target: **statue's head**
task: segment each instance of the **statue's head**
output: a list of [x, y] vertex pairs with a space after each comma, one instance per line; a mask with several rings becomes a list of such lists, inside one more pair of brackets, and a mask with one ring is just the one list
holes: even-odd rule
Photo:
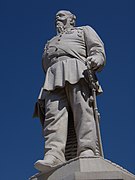
[[74, 27], [75, 25], [76, 16], [69, 11], [65, 10], [61, 10], [57, 12], [56, 17], [56, 26], [58, 33], [59, 33], [65, 29], [70, 27]]

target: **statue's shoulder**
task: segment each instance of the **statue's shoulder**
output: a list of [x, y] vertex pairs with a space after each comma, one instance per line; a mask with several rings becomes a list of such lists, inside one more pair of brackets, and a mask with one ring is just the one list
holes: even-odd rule
[[86, 30], [93, 30], [93, 28], [89, 25], [84, 25], [82, 26], [77, 27], [75, 28], [81, 29], [85, 31]]
[[77, 27], [75, 28], [81, 30], [85, 33], [83, 34], [87, 34], [95, 32], [95, 30], [89, 25], [86, 25]]

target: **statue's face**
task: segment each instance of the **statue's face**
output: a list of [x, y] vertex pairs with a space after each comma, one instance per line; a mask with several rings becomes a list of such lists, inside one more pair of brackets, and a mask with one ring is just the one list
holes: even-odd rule
[[71, 17], [72, 16], [65, 11], [59, 11], [56, 15], [56, 27], [59, 33], [61, 31], [64, 29], [65, 29], [65, 27], [69, 24], [70, 26]]
[[59, 24], [61, 24], [66, 25], [67, 19], [68, 17], [69, 19], [69, 15], [65, 12], [63, 11], [59, 11], [56, 15], [56, 25]]

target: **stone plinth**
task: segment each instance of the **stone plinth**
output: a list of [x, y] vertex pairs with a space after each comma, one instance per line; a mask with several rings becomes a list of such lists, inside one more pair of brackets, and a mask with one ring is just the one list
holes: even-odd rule
[[115, 164], [110, 161], [104, 159], [100, 157], [91, 157], [93, 158], [87, 157], [80, 157], [71, 160], [60, 166], [56, 169], [48, 173], [40, 173], [35, 175], [30, 178], [30, 180], [135, 180], [135, 176], [126, 170], [119, 166]]

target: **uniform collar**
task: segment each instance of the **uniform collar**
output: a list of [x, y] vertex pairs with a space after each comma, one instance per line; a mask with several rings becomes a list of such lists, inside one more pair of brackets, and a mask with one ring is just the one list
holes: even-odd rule
[[68, 28], [67, 28], [62, 32], [58, 34], [62, 34], [70, 32], [75, 29], [77, 28], [75, 27], [70, 27]]

